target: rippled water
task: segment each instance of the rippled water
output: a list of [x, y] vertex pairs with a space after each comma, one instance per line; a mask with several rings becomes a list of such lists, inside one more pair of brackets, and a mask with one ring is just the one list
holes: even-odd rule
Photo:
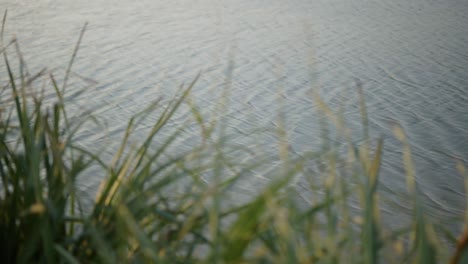
[[[165, 1], [143, 0], [136, 1], [64, 0], [2, 0], [0, 9], [8, 9], [7, 34], [17, 34], [25, 57], [31, 68], [63, 69], [68, 61], [81, 28], [86, 20], [89, 24], [74, 68], [73, 83], [85, 82], [80, 75], [98, 82], [86, 94], [75, 101], [77, 107], [90, 108], [97, 107], [97, 113], [109, 124], [106, 130], [91, 129], [82, 137], [93, 145], [121, 132], [130, 116], [143, 109], [144, 105], [160, 97], [172, 94], [180, 84], [190, 82], [200, 70], [202, 75], [194, 90], [194, 98], [209, 113], [227, 81], [226, 77], [232, 68], [232, 81], [230, 90], [229, 127], [239, 133], [236, 139], [239, 144], [251, 144], [246, 138], [246, 131], [255, 126], [275, 127], [281, 99], [287, 114], [287, 126], [292, 149], [298, 153], [312, 148], [319, 140], [319, 127], [309, 90], [319, 89], [326, 102], [336, 109], [344, 102], [348, 105], [344, 114], [349, 126], [357, 131], [360, 121], [355, 79], [362, 81], [368, 106], [372, 138], [383, 136], [386, 140], [382, 176], [383, 184], [396, 192], [404, 190], [404, 176], [401, 166], [401, 147], [390, 131], [390, 123], [397, 119], [408, 133], [413, 149], [418, 181], [434, 215], [444, 219], [461, 214], [464, 205], [463, 181], [456, 171], [453, 155], [468, 161], [468, 1], [464, 0], [287, 0], [179, 0]], [[274, 146], [275, 138], [266, 136], [264, 141]], [[96, 185], [99, 179], [89, 179], [88, 187]], [[181, 145], [189, 141], [189, 137], [180, 141]], [[253, 179], [254, 184], [265, 179]]]

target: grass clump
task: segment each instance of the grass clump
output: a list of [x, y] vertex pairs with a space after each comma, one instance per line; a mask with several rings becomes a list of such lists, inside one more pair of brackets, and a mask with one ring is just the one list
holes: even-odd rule
[[[245, 164], [228, 160], [229, 149], [222, 135], [215, 138], [216, 124], [209, 126], [188, 97], [196, 79], [166, 106], [155, 104], [130, 120], [119, 148], [110, 163], [76, 144], [74, 137], [84, 122], [72, 123], [67, 115], [64, 93], [76, 49], [61, 88], [52, 74], [46, 76], [44, 70], [33, 76], [27, 72], [17, 43], [14, 39], [0, 48], [6, 68], [7, 83], [3, 84], [0, 126], [0, 240], [1, 256], [4, 263], [301, 263], [430, 263], [443, 262], [462, 263], [467, 242], [464, 235], [451, 257], [450, 247], [444, 245], [434, 231], [434, 227], [426, 217], [416, 192], [409, 145], [401, 128], [396, 126], [395, 133], [403, 143], [405, 168], [407, 168], [409, 193], [414, 207], [413, 220], [402, 230], [388, 230], [382, 222], [380, 211], [378, 178], [384, 142], [371, 143], [366, 131], [365, 141], [359, 145], [352, 142], [341, 120], [316, 95], [318, 108], [341, 132], [339, 136], [346, 140], [345, 146], [336, 146], [328, 142], [317, 152], [295, 156], [291, 153], [280, 153], [283, 158], [281, 168], [270, 173], [271, 182], [246, 203], [234, 203], [228, 199], [236, 183], [244, 177], [253, 176], [255, 168], [262, 165], [262, 156]], [[168, 149], [184, 129], [177, 129], [168, 137], [159, 137], [162, 129], [182, 104], [187, 103], [203, 131], [201, 143], [182, 153], [168, 153]], [[77, 179], [89, 168], [96, 165], [101, 167], [103, 181], [92, 208], [85, 212], [76, 188]], [[136, 126], [149, 112], [158, 107], [163, 110], [146, 137], [135, 147], [130, 147], [129, 139]], [[57, 95], [55, 103], [46, 102], [42, 94], [33, 89], [37, 79], [46, 79]], [[298, 192], [291, 181], [298, 177], [308, 180], [307, 190]], [[18, 59], [17, 69], [12, 66], [7, 51], [14, 48]], [[352, 200], [358, 200], [360, 209], [354, 212], [350, 206]], [[362, 119], [366, 119], [364, 96], [361, 96]], [[213, 181], [206, 183], [202, 177], [209, 173]], [[307, 166], [315, 163], [319, 169], [312, 172]], [[344, 157], [337, 148], [345, 148], [348, 154]]]

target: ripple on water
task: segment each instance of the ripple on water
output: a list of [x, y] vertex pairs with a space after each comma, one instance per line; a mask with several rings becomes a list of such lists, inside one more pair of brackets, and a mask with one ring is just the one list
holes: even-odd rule
[[[94, 109], [108, 127], [82, 134], [91, 146], [112, 142], [106, 135], [117, 138], [122, 132], [129, 117], [160, 97], [165, 103], [182, 83], [188, 83], [202, 70], [202, 76], [193, 91], [194, 100], [208, 113], [216, 107], [216, 100], [222, 93], [229, 67], [233, 67], [230, 107], [226, 115], [231, 118], [229, 127], [238, 133], [236, 140], [247, 147], [252, 144], [245, 137], [254, 126], [263, 125], [272, 128], [277, 126], [278, 102], [283, 99], [288, 120], [289, 137], [294, 150], [300, 153], [312, 149], [321, 138], [310, 89], [318, 89], [326, 102], [336, 109], [343, 103], [347, 105], [344, 116], [354, 132], [360, 130], [358, 100], [354, 79], [361, 79], [366, 96], [373, 138], [381, 135], [387, 139], [381, 182], [395, 192], [404, 188], [401, 164], [401, 149], [389, 130], [392, 120], [398, 120], [406, 130], [412, 143], [418, 177], [430, 208], [442, 215], [458, 215], [463, 207], [462, 180], [457, 175], [452, 154], [468, 160], [468, 122], [468, 73], [468, 12], [468, 1], [396, 0], [392, 1], [304, 0], [281, 1], [277, 0], [119, 1], [40, 0], [36, 1], [11, 1], [5, 6], [9, 11], [8, 32], [17, 34], [27, 60], [35, 70], [45, 66], [56, 70], [66, 66], [81, 27], [86, 20], [89, 24], [74, 69], [79, 74], [99, 82], [74, 102], [75, 108]], [[238, 187], [244, 191], [267, 180], [260, 177], [252, 184]], [[265, 132], [263, 143], [274, 144], [276, 137]], [[183, 123], [187, 114], [175, 116], [175, 121]], [[179, 142], [187, 142], [196, 132], [191, 132]]]

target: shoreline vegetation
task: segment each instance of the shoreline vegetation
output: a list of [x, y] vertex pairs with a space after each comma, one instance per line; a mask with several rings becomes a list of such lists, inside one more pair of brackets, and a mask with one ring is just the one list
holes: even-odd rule
[[[155, 103], [129, 120], [118, 150], [110, 162], [103, 161], [100, 156], [83, 148], [74, 140], [74, 136], [89, 120], [77, 122], [66, 110], [65, 88], [84, 30], [80, 36], [63, 80], [59, 82], [44, 70], [37, 73], [28, 73], [16, 39], [5, 41], [3, 37], [6, 13], [2, 25], [0, 52], [6, 69], [6, 83], [1, 83], [0, 128], [0, 252], [3, 263], [375, 263], [467, 263], [468, 233], [454, 234], [443, 230], [426, 215], [417, 191], [410, 146], [402, 128], [395, 124], [393, 133], [402, 142], [403, 164], [406, 172], [408, 205], [412, 206], [412, 220], [403, 228], [393, 230], [387, 229], [380, 214], [379, 169], [383, 153], [383, 139], [372, 143], [365, 125], [367, 117], [364, 96], [359, 87], [364, 140], [358, 144], [353, 142], [341, 119], [315, 94], [316, 106], [328, 123], [340, 131], [339, 136], [347, 143], [340, 146], [325, 141], [317, 152], [294, 155], [288, 151], [286, 132], [280, 128], [278, 132], [281, 167], [266, 176], [272, 181], [247, 202], [240, 204], [229, 201], [229, 194], [240, 179], [253, 176], [257, 167], [266, 163], [264, 157], [246, 162], [229, 161], [229, 142], [223, 134], [222, 123], [206, 119], [190, 99], [190, 89], [196, 84], [198, 76], [167, 105]], [[202, 130], [200, 143], [184, 153], [168, 153], [169, 148], [184, 128], [177, 128], [169, 137], [159, 138], [161, 131], [181, 105], [188, 105], [194, 120]], [[85, 213], [76, 184], [91, 166], [100, 166], [103, 175], [95, 176], [103, 179], [91, 210]], [[147, 136], [136, 146], [129, 143], [134, 128], [156, 109], [160, 110], [159, 118], [153, 125]], [[311, 197], [306, 207], [297, 203], [298, 191], [290, 188], [291, 180], [299, 176], [308, 181], [306, 194]], [[55, 100], [51, 104], [36, 87], [38, 82], [47, 84], [46, 89], [55, 91]], [[360, 209], [356, 212], [349, 205], [350, 200], [358, 201]], [[309, 171], [306, 164], [318, 164], [319, 170]], [[460, 161], [457, 168], [464, 177], [468, 176]], [[210, 183], [203, 180], [205, 175], [210, 175]]]

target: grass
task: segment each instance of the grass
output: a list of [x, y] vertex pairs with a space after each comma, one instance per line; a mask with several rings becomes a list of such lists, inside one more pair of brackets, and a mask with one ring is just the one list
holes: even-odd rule
[[[402, 143], [404, 165], [407, 175], [408, 196], [413, 205], [412, 222], [400, 230], [387, 230], [380, 216], [379, 168], [383, 155], [384, 141], [371, 142], [365, 124], [367, 117], [364, 96], [361, 91], [361, 108], [365, 139], [360, 145], [353, 142], [341, 119], [316, 95], [316, 103], [326, 122], [338, 129], [340, 137], [347, 143], [339, 146], [324, 139], [323, 148], [315, 152], [295, 156], [288, 151], [285, 131], [278, 131], [282, 169], [269, 171], [270, 183], [246, 203], [236, 203], [228, 200], [236, 183], [246, 177], [254, 177], [255, 169], [269, 160], [265, 156], [241, 163], [228, 159], [231, 149], [219, 122], [207, 122], [189, 97], [196, 80], [186, 87], [167, 105], [155, 103], [129, 120], [119, 148], [110, 162], [105, 161], [98, 155], [80, 147], [73, 137], [87, 123], [74, 121], [67, 115], [64, 93], [69, 75], [82, 35], [79, 39], [61, 86], [52, 74], [48, 75], [43, 71], [33, 75], [27, 72], [17, 41], [3, 42], [3, 26], [1, 50], [8, 80], [3, 86], [0, 110], [0, 243], [2, 262], [7, 263], [330, 263], [466, 263], [467, 233], [461, 234], [459, 242], [448, 234], [443, 240], [435, 231], [436, 227], [425, 214], [416, 190], [410, 146], [402, 129], [395, 124], [394, 132]], [[187, 104], [202, 131], [200, 143], [184, 153], [169, 153], [169, 148], [183, 131], [183, 126], [168, 137], [160, 137], [160, 132], [182, 104]], [[85, 211], [76, 184], [79, 177], [86, 177], [86, 170], [92, 166], [100, 166], [103, 180], [91, 210]], [[161, 109], [159, 117], [145, 138], [136, 146], [129, 144], [133, 129], [156, 109]], [[52, 104], [34, 87], [38, 80], [45, 80], [55, 92], [56, 98]], [[300, 193], [291, 184], [297, 176], [308, 180], [308, 189]], [[352, 210], [349, 203], [354, 200], [359, 201], [360, 210]], [[317, 171], [307, 170], [310, 163], [321, 165]], [[209, 173], [213, 180], [207, 183], [202, 178]], [[460, 161], [458, 170], [466, 177], [463, 165]], [[11, 56], [17, 59], [17, 67], [12, 67]], [[339, 149], [347, 149], [347, 155], [340, 154]], [[297, 201], [305, 195], [307, 203]]]

